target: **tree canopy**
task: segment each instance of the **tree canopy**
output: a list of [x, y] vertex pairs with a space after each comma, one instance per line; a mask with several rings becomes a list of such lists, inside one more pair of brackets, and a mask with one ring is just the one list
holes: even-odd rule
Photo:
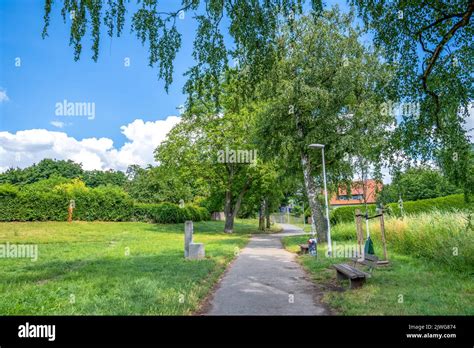
[[367, 164], [382, 163], [382, 156], [394, 119], [392, 115], [382, 113], [380, 107], [388, 92], [385, 87], [390, 78], [390, 67], [382, 62], [377, 52], [365, 47], [360, 41], [360, 32], [353, 25], [353, 14], [343, 14], [336, 9], [324, 13], [316, 19], [306, 16], [283, 29], [281, 37], [281, 54], [272, 74], [260, 85], [262, 106], [257, 123], [260, 146], [271, 157], [283, 158], [286, 166], [303, 177], [311, 209], [317, 223], [315, 228], [324, 240], [324, 219], [320, 203], [317, 198], [322, 186], [322, 165], [321, 152], [308, 148], [308, 144], [317, 143], [324, 144], [329, 181], [336, 187], [341, 180], [350, 181], [355, 173], [356, 164], [362, 161]]
[[[60, 11], [64, 21], [70, 26], [70, 37], [69, 44], [74, 48], [74, 59], [79, 61], [82, 51], [83, 40], [86, 35], [90, 35], [92, 39], [92, 60], [98, 61], [102, 24], [107, 28], [107, 35], [120, 37], [127, 24], [141, 42], [148, 47], [149, 65], [158, 69], [158, 78], [164, 80], [166, 91], [173, 80], [173, 62], [181, 46], [182, 36], [178, 29], [177, 20], [192, 14], [198, 23], [192, 55], [196, 64], [187, 71], [189, 78], [185, 88], [189, 95], [206, 96], [218, 86], [221, 77], [232, 61], [237, 61], [251, 68], [255, 79], [260, 77], [271, 69], [272, 58], [272, 41], [279, 28], [278, 23], [282, 21], [290, 21], [298, 14], [302, 13], [304, 7], [308, 6], [317, 13], [322, 10], [322, 0], [270, 0], [261, 1], [235, 0], [188, 0], [176, 1], [175, 9], [168, 10], [159, 0], [138, 0], [136, 5], [129, 0], [65, 0]], [[43, 38], [47, 37], [54, 0], [45, 0]], [[230, 20], [228, 28], [221, 23], [224, 16]], [[224, 40], [224, 35], [231, 35], [231, 43]], [[131, 24], [126, 23], [130, 12]], [[211, 97], [218, 103], [217, 94]]]
[[389, 184], [384, 186], [380, 199], [384, 203], [397, 202], [400, 198], [405, 201], [412, 201], [446, 196], [451, 194], [460, 193], [461, 190], [449, 182], [445, 176], [438, 170], [426, 167], [415, 167], [409, 169], [394, 176], [393, 181]]
[[23, 169], [19, 168], [10, 168], [5, 172], [0, 174], [0, 183], [9, 183], [19, 185], [23, 185], [32, 184], [45, 179], [55, 178], [73, 179], [78, 178], [84, 180], [87, 186], [94, 187], [109, 185], [123, 186], [126, 181], [126, 177], [123, 172], [111, 170], [103, 171], [97, 170], [87, 171], [82, 169], [82, 164], [69, 160], [44, 159], [39, 162]]
[[440, 164], [450, 180], [463, 185], [466, 198], [472, 182], [466, 173], [470, 173], [474, 164], [470, 151], [470, 140], [467, 134], [466, 119], [469, 115], [468, 111], [473, 99], [473, 76], [472, 71], [474, 52], [473, 38], [474, 28], [472, 17], [474, 10], [474, 0], [436, 0], [428, 1], [420, 0], [387, 2], [383, 0], [351, 0], [367, 27], [374, 35], [375, 44], [384, 49], [384, 55], [388, 61], [396, 70], [396, 82], [393, 86], [399, 102], [420, 103], [420, 112], [404, 114], [397, 131], [399, 149], [404, 151], [413, 161], [434, 159]]
[[[369, 173], [381, 180], [381, 165], [397, 167], [415, 162], [436, 162], [450, 181], [462, 186], [466, 197], [473, 187], [474, 156], [464, 124], [472, 98], [472, 15], [474, 4], [472, 0], [395, 2], [359, 0], [349, 0], [355, 9], [345, 14], [335, 8], [324, 12], [321, 0], [183, 0], [170, 11], [157, 0], [139, 0], [134, 4], [127, 0], [65, 0], [61, 9], [64, 21], [70, 25], [70, 44], [74, 49], [74, 59], [80, 59], [83, 39], [89, 31], [92, 37], [92, 59], [98, 60], [102, 24], [106, 26], [108, 35], [119, 37], [127, 25], [149, 50], [149, 66], [155, 67], [167, 90], [173, 79], [173, 63], [181, 44], [182, 35], [176, 24], [180, 17], [192, 14], [198, 25], [194, 38], [193, 64], [186, 73], [187, 79], [184, 90], [188, 97], [186, 110], [181, 120], [154, 153], [159, 167], [144, 169], [134, 166], [128, 173], [133, 179], [126, 184], [132, 195], [143, 201], [170, 200], [204, 200], [213, 210], [223, 208], [226, 215], [226, 231], [232, 231], [232, 224], [242, 205], [259, 206], [261, 211], [283, 196], [286, 187], [303, 182], [320, 239], [324, 239], [324, 218], [318, 197], [321, 193], [321, 152], [308, 148], [309, 143], [324, 143], [329, 182], [333, 189], [357, 176], [367, 178]], [[252, 164], [229, 160], [228, 151], [258, 151], [258, 159]], [[392, 102], [413, 105], [398, 118], [386, 109]], [[54, 1], [46, 0], [43, 37], [47, 36]], [[438, 174], [408, 172], [399, 182], [414, 177], [439, 179]], [[374, 45], [365, 45], [360, 38], [368, 31], [374, 35]], [[429, 196], [442, 189], [423, 188], [419, 196]], [[112, 180], [96, 172], [90, 180]], [[356, 25], [355, 13], [362, 18], [365, 28]], [[272, 189], [281, 183], [281, 190]]]

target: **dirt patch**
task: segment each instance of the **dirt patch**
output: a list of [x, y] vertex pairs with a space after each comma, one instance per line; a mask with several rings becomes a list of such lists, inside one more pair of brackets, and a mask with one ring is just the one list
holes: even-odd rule
[[333, 310], [323, 301], [323, 297], [326, 291], [330, 291], [332, 290], [327, 288], [327, 284], [323, 283], [316, 282], [315, 280], [309, 272], [303, 265], [298, 257], [296, 257], [296, 260], [301, 267], [305, 275], [306, 280], [310, 281], [313, 285], [312, 294], [313, 300], [314, 302], [322, 305], [325, 309], [328, 315], [333, 315], [335, 314]]

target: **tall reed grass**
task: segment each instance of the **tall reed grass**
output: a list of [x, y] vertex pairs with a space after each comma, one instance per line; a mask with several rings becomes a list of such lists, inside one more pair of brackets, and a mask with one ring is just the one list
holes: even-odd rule
[[[456, 270], [473, 272], [474, 268], [474, 212], [448, 212], [434, 211], [427, 213], [422, 213], [415, 215], [408, 215], [403, 218], [391, 217], [385, 217], [385, 233], [389, 250], [393, 250], [399, 253], [429, 259]], [[333, 240], [356, 240], [356, 231], [355, 222], [337, 224], [333, 229], [332, 234]], [[379, 218], [370, 220], [369, 226], [370, 234], [375, 245], [376, 253], [381, 255], [382, 250]], [[363, 228], [365, 237], [365, 221], [363, 221]]]

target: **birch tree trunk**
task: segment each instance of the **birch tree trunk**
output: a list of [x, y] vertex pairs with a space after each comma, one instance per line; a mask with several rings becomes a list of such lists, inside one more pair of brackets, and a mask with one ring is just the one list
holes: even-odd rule
[[313, 178], [311, 174], [311, 170], [309, 160], [309, 156], [302, 152], [301, 155], [301, 162], [303, 170], [304, 180], [307, 195], [312, 215], [312, 228], [316, 231], [318, 238], [319, 242], [327, 242], [327, 226], [325, 218], [323, 214], [321, 205], [318, 199], [318, 190], [314, 182]]

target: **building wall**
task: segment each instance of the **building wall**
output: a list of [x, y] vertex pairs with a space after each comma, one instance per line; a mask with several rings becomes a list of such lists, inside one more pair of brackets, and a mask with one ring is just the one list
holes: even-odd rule
[[[362, 182], [353, 182], [352, 189], [350, 194], [347, 193], [345, 188], [343, 187], [340, 188], [338, 193], [331, 196], [330, 205], [335, 206], [355, 205], [364, 203], [363, 195], [364, 193]], [[367, 203], [371, 204], [376, 202], [376, 197], [377, 191], [380, 192], [383, 186], [381, 183], [378, 184], [372, 179], [366, 181], [367, 193]], [[362, 196], [358, 199], [353, 199], [352, 200], [353, 196]], [[346, 196], [348, 199], [341, 199], [341, 196]]]

